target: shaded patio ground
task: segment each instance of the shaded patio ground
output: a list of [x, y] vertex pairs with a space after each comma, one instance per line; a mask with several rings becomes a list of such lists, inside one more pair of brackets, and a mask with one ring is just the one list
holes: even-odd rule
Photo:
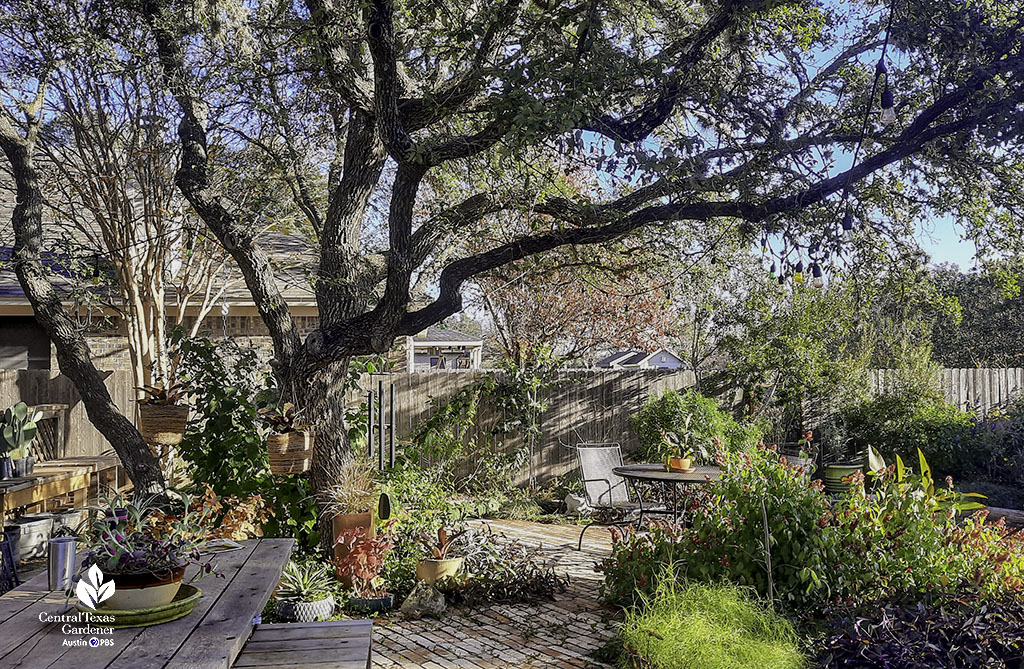
[[531, 604], [498, 604], [480, 607], [451, 609], [443, 619], [402, 620], [400, 614], [374, 622], [373, 668], [404, 667], [486, 669], [512, 667], [557, 667], [562, 668], [607, 667], [590, 657], [594, 651], [607, 643], [614, 633], [615, 609], [601, 604], [598, 594], [602, 576], [594, 571], [594, 564], [609, 554], [611, 543], [607, 529], [593, 528], [586, 533], [582, 552], [575, 549], [581, 527], [548, 525], [521, 521], [486, 521], [492, 529], [530, 545], [538, 545], [555, 564], [557, 572], [570, 576], [569, 589], [554, 600]]

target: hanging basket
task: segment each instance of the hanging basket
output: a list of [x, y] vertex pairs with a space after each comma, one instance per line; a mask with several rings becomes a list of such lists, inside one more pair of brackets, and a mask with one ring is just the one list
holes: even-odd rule
[[267, 438], [267, 447], [271, 473], [276, 474], [296, 474], [305, 472], [309, 470], [312, 454], [312, 434], [307, 431], [292, 431], [284, 433], [271, 433]]
[[182, 442], [189, 413], [189, 407], [185, 405], [167, 405], [139, 403], [139, 431], [146, 442], [152, 445], [167, 446], [176, 446]]

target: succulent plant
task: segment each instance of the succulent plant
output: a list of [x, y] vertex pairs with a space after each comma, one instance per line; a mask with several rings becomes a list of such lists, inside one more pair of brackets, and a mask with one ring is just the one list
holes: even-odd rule
[[443, 560], [447, 558], [456, 540], [467, 532], [463, 530], [450, 534], [444, 527], [438, 529], [436, 539], [425, 532], [421, 531], [418, 537], [418, 543], [430, 552], [433, 559]]
[[300, 562], [290, 561], [282, 573], [281, 580], [276, 593], [278, 598], [287, 601], [318, 601], [334, 594], [338, 587], [338, 583], [330, 572], [327, 566], [316, 564], [312, 562]]
[[146, 385], [136, 388], [146, 393], [145, 397], [138, 400], [140, 404], [163, 405], [175, 405], [185, 398], [190, 391], [182, 382], [176, 382], [166, 386], [161, 383], [153, 385]]
[[28, 405], [23, 402], [19, 403], [5, 410], [0, 431], [0, 451], [5, 453], [10, 450], [17, 450], [21, 452], [33, 441], [37, 433], [37, 423], [42, 417], [41, 411], [31, 415]]

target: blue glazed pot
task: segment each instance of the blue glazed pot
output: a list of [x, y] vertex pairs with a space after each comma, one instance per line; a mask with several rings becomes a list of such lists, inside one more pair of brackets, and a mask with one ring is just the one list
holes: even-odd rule
[[12, 463], [10, 458], [6, 456], [0, 459], [0, 480], [4, 480], [12, 478]]
[[355, 610], [368, 613], [378, 613], [390, 610], [394, 607], [394, 595], [389, 594], [385, 597], [364, 599], [362, 598], [348, 598], [348, 606]]

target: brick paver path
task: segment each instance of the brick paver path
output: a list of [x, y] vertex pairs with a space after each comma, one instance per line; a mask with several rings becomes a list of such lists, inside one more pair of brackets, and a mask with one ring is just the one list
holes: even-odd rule
[[541, 547], [556, 564], [556, 569], [570, 578], [569, 589], [554, 600], [533, 604], [492, 605], [483, 607], [450, 609], [443, 619], [402, 620], [400, 614], [375, 621], [373, 653], [373, 667], [422, 667], [426, 669], [455, 668], [485, 669], [513, 667], [606, 667], [590, 656], [613, 636], [614, 609], [601, 604], [598, 597], [601, 575], [594, 572], [593, 565], [610, 552], [610, 536], [605, 528], [588, 529], [582, 551], [575, 550], [580, 527], [556, 526], [518, 521], [487, 521], [493, 530]]

